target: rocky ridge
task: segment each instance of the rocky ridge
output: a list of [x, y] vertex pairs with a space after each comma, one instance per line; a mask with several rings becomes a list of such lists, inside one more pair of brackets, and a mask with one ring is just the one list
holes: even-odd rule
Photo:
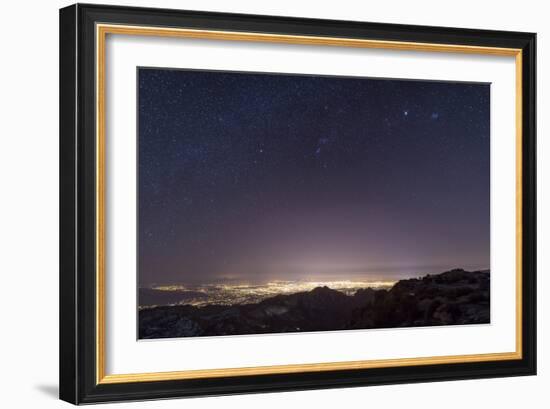
[[197, 307], [189, 305], [175, 306], [163, 306], [139, 310], [139, 339], [274, 333], [360, 329], [476, 324], [490, 322], [490, 275], [488, 271], [469, 271], [454, 269], [443, 273], [398, 281], [390, 290], [366, 288], [359, 290], [351, 296], [327, 287], [318, 287], [310, 291], [286, 295], [278, 295], [258, 303], [228, 306], [216, 305]]

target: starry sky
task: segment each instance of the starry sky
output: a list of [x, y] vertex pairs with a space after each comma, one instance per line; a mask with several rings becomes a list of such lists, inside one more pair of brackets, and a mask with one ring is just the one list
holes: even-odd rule
[[269, 280], [319, 280], [408, 277], [455, 268], [489, 268], [490, 176], [490, 84], [305, 75], [138, 68], [138, 241], [139, 285], [158, 283], [265, 282]]

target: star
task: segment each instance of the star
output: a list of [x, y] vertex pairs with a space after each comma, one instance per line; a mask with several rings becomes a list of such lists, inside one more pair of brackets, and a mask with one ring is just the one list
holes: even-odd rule
[[[362, 268], [372, 262], [370, 258], [401, 260], [410, 256], [405, 250], [412, 245], [419, 254], [452, 254], [457, 260], [475, 263], [479, 254], [488, 252], [489, 234], [487, 211], [489, 205], [490, 101], [490, 86], [439, 81], [413, 81], [324, 76], [279, 75], [193, 70], [139, 69], [138, 210], [140, 281], [208, 281], [216, 278], [226, 261], [246, 278], [262, 281], [273, 274], [273, 278], [298, 277], [289, 266], [350, 263]], [[407, 232], [419, 231], [419, 235], [396, 234], [399, 224], [391, 217], [398, 212]], [[440, 227], [458, 232], [445, 241], [438, 240]], [[430, 212], [433, 200], [441, 200], [435, 212]], [[208, 254], [209, 248], [215, 251], [216, 258]], [[467, 212], [457, 214], [463, 204]], [[461, 248], [456, 258], [454, 248]]]

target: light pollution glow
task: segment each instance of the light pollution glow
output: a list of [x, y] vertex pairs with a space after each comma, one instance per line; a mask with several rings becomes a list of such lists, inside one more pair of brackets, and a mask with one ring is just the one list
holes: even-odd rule
[[[202, 284], [196, 295], [207, 298], [247, 300], [277, 293], [307, 290], [321, 283], [330, 287], [349, 288], [335, 280], [365, 280], [364, 271], [372, 270], [381, 276], [367, 276], [375, 281], [402, 278], [424, 271], [440, 272], [456, 268], [486, 269], [490, 267], [490, 84], [329, 76], [140, 68], [138, 72], [139, 107], [138, 196], [138, 286], [151, 290], [152, 284]], [[227, 286], [208, 287], [203, 284], [219, 282], [222, 273], [253, 284], [271, 281], [271, 285], [230, 287], [236, 297], [229, 296]]]
[[384, 289], [392, 287], [396, 281], [383, 280], [371, 281], [355, 281], [349, 280], [327, 281], [281, 281], [277, 280], [268, 282], [260, 285], [256, 284], [208, 284], [195, 286], [175, 284], [173, 285], [160, 285], [152, 286], [151, 289], [170, 293], [181, 292], [183, 296], [188, 292], [199, 293], [197, 296], [189, 296], [182, 297], [182, 301], [171, 305], [183, 304], [197, 306], [214, 305], [232, 305], [252, 303], [257, 303], [268, 298], [281, 294], [289, 294], [310, 291], [317, 287], [321, 287], [326, 286], [332, 289], [337, 290], [347, 295], [352, 295], [358, 290], [364, 288]]

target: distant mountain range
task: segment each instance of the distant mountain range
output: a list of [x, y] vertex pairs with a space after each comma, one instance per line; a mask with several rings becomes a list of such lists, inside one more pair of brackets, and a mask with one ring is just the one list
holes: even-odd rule
[[317, 287], [310, 291], [275, 296], [256, 303], [237, 305], [209, 305], [202, 307], [187, 305], [163, 306], [139, 310], [139, 338], [143, 339], [294, 332], [381, 328], [410, 327], [490, 323], [490, 271], [469, 271], [454, 269], [443, 273], [398, 281], [390, 290], [366, 288], [358, 290], [353, 296], [325, 287]]

